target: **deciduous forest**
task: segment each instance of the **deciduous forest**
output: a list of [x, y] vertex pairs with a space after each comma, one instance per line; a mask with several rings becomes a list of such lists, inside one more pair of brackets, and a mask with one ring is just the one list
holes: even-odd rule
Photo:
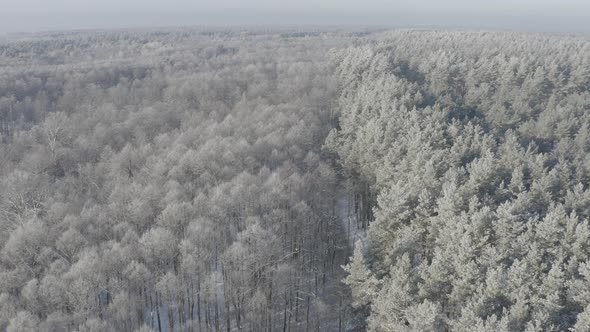
[[200, 331], [590, 331], [590, 40], [587, 36], [486, 31], [221, 28], [174, 28], [13, 34], [0, 38], [0, 331]]

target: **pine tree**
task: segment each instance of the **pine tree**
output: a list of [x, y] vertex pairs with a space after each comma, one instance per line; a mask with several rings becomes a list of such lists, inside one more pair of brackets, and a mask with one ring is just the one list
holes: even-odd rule
[[367, 268], [365, 262], [362, 250], [363, 244], [359, 239], [355, 245], [354, 252], [350, 263], [342, 268], [349, 274], [343, 281], [351, 288], [354, 301], [352, 306], [357, 307], [370, 305], [376, 296], [378, 289], [378, 284], [377, 280]]

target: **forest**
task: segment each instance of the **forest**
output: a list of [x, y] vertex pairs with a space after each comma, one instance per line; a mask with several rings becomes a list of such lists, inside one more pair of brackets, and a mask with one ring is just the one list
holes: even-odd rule
[[0, 39], [0, 331], [142, 331], [441, 331], [590, 331], [590, 40], [589, 36], [507, 32], [400, 29], [394, 30], [327, 28], [164, 28], [10, 34]]

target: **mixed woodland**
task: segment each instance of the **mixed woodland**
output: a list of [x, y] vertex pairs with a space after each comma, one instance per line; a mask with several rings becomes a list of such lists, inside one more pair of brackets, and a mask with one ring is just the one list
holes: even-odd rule
[[179, 28], [117, 31], [82, 31], [8, 35], [0, 38], [0, 331], [484, 331], [590, 331], [590, 40], [585, 36], [483, 31], [299, 29], [225, 29]]

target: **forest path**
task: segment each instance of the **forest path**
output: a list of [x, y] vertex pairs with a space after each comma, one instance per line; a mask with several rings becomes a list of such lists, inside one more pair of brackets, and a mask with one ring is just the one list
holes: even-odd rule
[[356, 243], [359, 239], [363, 245], [363, 249], [366, 249], [366, 240], [367, 238], [366, 229], [358, 227], [359, 224], [356, 219], [356, 215], [350, 202], [350, 193], [343, 191], [338, 196], [336, 207], [336, 214], [342, 226], [346, 233], [347, 242], [351, 249], [354, 249]]

